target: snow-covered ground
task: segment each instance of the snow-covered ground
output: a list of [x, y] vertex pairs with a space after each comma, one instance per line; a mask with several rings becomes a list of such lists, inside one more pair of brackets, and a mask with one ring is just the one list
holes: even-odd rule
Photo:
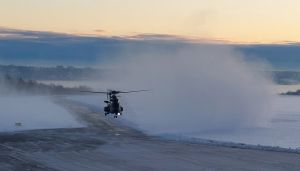
[[0, 132], [7, 131], [13, 131], [24, 130], [37, 129], [56, 128], [83, 127], [79, 122], [75, 120], [71, 113], [62, 107], [54, 103], [53, 100], [48, 97], [36, 96], [2, 96], [0, 99]]
[[300, 84], [295, 84], [297, 85], [274, 85], [273, 87], [274, 93], [285, 93], [289, 91], [295, 91], [300, 90]]
[[[242, 143], [254, 145], [278, 146], [286, 148], [300, 148], [300, 97], [294, 96], [286, 96], [274, 95], [274, 98], [272, 102], [273, 112], [272, 116], [268, 122], [268, 124], [262, 127], [240, 128], [242, 129], [228, 130], [208, 131], [204, 132], [200, 130], [195, 130], [194, 132], [184, 133], [183, 136], [196, 138], [207, 139], [230, 142]], [[72, 98], [83, 103], [88, 104], [102, 108], [105, 96], [93, 95], [84, 95], [80, 96], [72, 96]], [[89, 85], [95, 89], [105, 89], [105, 84], [97, 82], [93, 82], [88, 84], [87, 82], [55, 82], [58, 84], [62, 84], [69, 87], [81, 85]], [[300, 85], [274, 85], [273, 90], [274, 94], [278, 94], [284, 92], [290, 91], [294, 91], [300, 89]], [[129, 107], [134, 109], [134, 105], [126, 106], [126, 100], [124, 104], [127, 108], [126, 107], [125, 115], [130, 115], [130, 111], [128, 111], [128, 106]], [[130, 119], [130, 117], [123, 116], [122, 120], [126, 119]]]
[[[66, 170], [79, 171], [86, 170], [93, 171], [104, 170], [109, 171], [126, 170], [138, 170], [142, 171], [157, 170], [188, 170], [192, 171], [207, 170], [299, 170], [300, 166], [299, 161], [300, 154], [283, 152], [279, 148], [274, 150], [278, 152], [253, 149], [246, 147], [248, 149], [232, 148], [224, 147], [223, 142], [219, 145], [215, 145], [200, 143], [195, 143], [172, 141], [146, 135], [120, 124], [116, 119], [104, 117], [98, 108], [59, 99], [62, 105], [63, 105], [76, 116], [84, 121], [89, 123], [90, 127], [70, 129], [57, 129], [35, 130], [16, 132], [10, 132], [0, 133], [0, 170], [43, 170], [47, 171], [54, 170]], [[78, 100], [82, 100], [89, 104], [91, 100], [100, 101], [99, 97], [84, 97], [74, 96], [70, 98]], [[229, 147], [237, 147], [234, 145]]]
[[213, 131], [197, 133], [197, 132], [192, 133], [185, 135], [188, 137], [196, 137], [205, 139], [209, 139], [221, 141], [234, 142], [250, 144], [255, 145], [278, 146], [288, 148], [300, 148], [300, 104], [300, 97], [282, 96], [277, 96], [274, 101], [275, 105], [274, 114], [269, 123], [266, 127], [247, 128], [243, 128], [236, 130], [231, 130]]
[[[246, 128], [234, 130], [211, 131], [198, 133], [196, 132], [185, 135], [188, 137], [194, 137], [204, 139], [209, 139], [221, 141], [243, 143], [255, 145], [277, 146], [286, 148], [299, 149], [300, 147], [300, 96], [286, 96], [274, 95], [274, 98], [272, 102], [273, 112], [274, 112], [267, 125], [263, 127]], [[274, 92], [279, 93], [290, 91], [294, 91], [300, 89], [300, 85], [275, 85], [274, 88]]]
[[[230, 142], [241, 143], [249, 144], [254, 145], [277, 146], [287, 148], [294, 148], [292, 149], [300, 148], [300, 97], [294, 96], [283, 96], [275, 95], [273, 102], [274, 110], [273, 108], [274, 113], [266, 126], [262, 127], [243, 128], [239, 129], [232, 130], [228, 130], [208, 131], [204, 132], [200, 130], [196, 130], [193, 132], [183, 134], [185, 135], [180, 134], [180, 136], [184, 136], [190, 138], [210, 139], [213, 140]], [[83, 103], [99, 107], [100, 110], [103, 105], [102, 101], [106, 98], [98, 95], [84, 95], [80, 96], [73, 96], [68, 98]], [[124, 116], [119, 119], [122, 120], [130, 118], [125, 116], [131, 114], [125, 112]]]

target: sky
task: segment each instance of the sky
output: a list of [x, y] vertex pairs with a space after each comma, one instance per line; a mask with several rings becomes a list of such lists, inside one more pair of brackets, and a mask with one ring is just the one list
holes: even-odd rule
[[246, 43], [263, 43], [300, 42], [300, 0], [204, 0], [101, 0], [0, 0], [0, 27], [29, 30], [59, 32], [84, 35], [87, 34], [103, 36], [123, 36], [148, 33], [174, 35], [192, 38], [222, 40], [233, 42]]
[[0, 28], [0, 64], [12, 65], [48, 66], [65, 65], [85, 67], [86, 66], [94, 66], [115, 60], [124, 58], [125, 59], [132, 56], [142, 56], [156, 52], [160, 52], [163, 54], [176, 54], [188, 48], [200, 48], [204, 45], [210, 45], [216, 49], [223, 48], [229, 48], [238, 53], [243, 55], [246, 61], [263, 61], [273, 66], [275, 70], [300, 70], [300, 43], [270, 44], [228, 44], [217, 42], [206, 42], [200, 41], [196, 43], [176, 36], [156, 34], [142, 34], [131, 37], [78, 36], [78, 35], [49, 32], [32, 31], [24, 30]]

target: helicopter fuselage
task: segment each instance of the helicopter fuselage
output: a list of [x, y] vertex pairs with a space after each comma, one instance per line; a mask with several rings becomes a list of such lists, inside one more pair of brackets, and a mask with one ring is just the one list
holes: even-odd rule
[[122, 115], [123, 109], [124, 108], [120, 105], [118, 97], [116, 95], [118, 94], [139, 92], [148, 91], [150, 90], [139, 90], [127, 91], [123, 91], [109, 90], [105, 92], [101, 91], [82, 91], [80, 92], [95, 93], [106, 94], [107, 96], [107, 100], [105, 101], [106, 105], [104, 108], [105, 116], [109, 114], [113, 114], [114, 116], [114, 118], [116, 118], [121, 115]]
[[123, 109], [123, 108], [120, 104], [118, 98], [117, 99], [116, 95], [109, 95], [109, 99], [108, 100], [110, 101], [106, 101], [104, 102], [108, 105], [104, 107], [104, 109], [105, 115], [112, 114], [114, 114], [115, 119], [116, 118], [120, 115], [122, 115]]

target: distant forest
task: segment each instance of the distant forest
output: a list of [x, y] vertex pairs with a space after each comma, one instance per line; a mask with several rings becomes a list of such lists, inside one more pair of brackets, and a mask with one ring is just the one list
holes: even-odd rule
[[[70, 66], [66, 67], [65, 66], [47, 67], [22, 66], [11, 65], [0, 65], [0, 78], [4, 78], [8, 76], [14, 79], [33, 80], [45, 80], [43, 81], [52, 80], [58, 81], [61, 80], [69, 81], [88, 80], [101, 80], [108, 71], [108, 70], [92, 68], [88, 67], [82, 68]], [[274, 82], [278, 84], [300, 84], [300, 71], [269, 71], [271, 74]]]
[[274, 82], [278, 84], [284, 85], [299, 84], [300, 84], [300, 71], [271, 71], [272, 77]]
[[27, 80], [70, 80], [68, 81], [75, 80], [84, 80], [97, 79], [101, 78], [102, 73], [103, 75], [104, 70], [85, 67], [87, 68], [78, 68], [70, 66], [66, 67], [62, 66], [50, 67], [40, 67], [26, 66], [4, 65], [0, 65], [0, 77], [11, 76], [9, 77], [16, 78], [21, 78]]
[[5, 77], [0, 77], [0, 94], [3, 95], [23, 94], [40, 95], [49, 95], [74, 94], [79, 94], [81, 90], [82, 91], [86, 91], [91, 90], [91, 89], [85, 86], [82, 86], [70, 88], [64, 87], [60, 85], [38, 83], [37, 81], [31, 80], [27, 80], [27, 81], [21, 78], [14, 78], [8, 75], [3, 76]]

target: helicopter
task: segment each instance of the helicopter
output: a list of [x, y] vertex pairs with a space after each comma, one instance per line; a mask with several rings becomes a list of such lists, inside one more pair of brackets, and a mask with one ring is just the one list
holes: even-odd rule
[[118, 118], [118, 116], [121, 116], [123, 111], [123, 107], [120, 104], [118, 97], [121, 97], [116, 95], [118, 94], [131, 93], [137, 92], [150, 91], [148, 90], [143, 90], [127, 91], [123, 91], [109, 90], [104, 92], [100, 91], [80, 91], [83, 92], [91, 93], [106, 94], [108, 99], [103, 102], [107, 104], [106, 105], [104, 108], [104, 113], [106, 117], [109, 114], [113, 114], [114, 116], [114, 118]]

